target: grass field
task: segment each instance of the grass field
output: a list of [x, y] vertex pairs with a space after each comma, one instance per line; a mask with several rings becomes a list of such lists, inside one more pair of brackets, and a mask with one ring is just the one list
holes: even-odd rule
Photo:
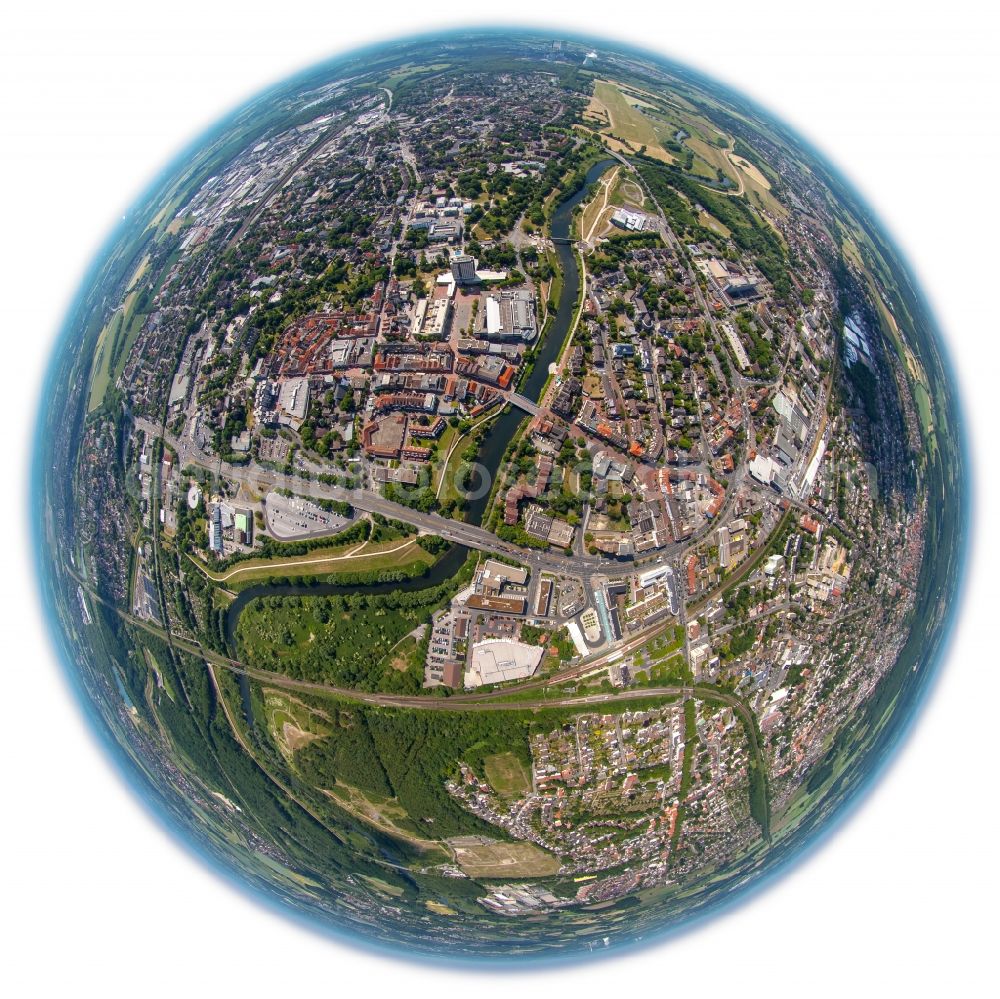
[[630, 143], [622, 142], [615, 138], [600, 132], [600, 137], [604, 144], [610, 151], [623, 154], [627, 156], [636, 154], [639, 147], [631, 145]]
[[416, 564], [429, 565], [434, 561], [434, 557], [417, 544], [415, 539], [389, 541], [378, 544], [352, 544], [314, 550], [303, 555], [270, 559], [250, 559], [222, 572], [214, 572], [199, 562], [195, 562], [209, 578], [216, 582], [244, 584], [278, 576], [322, 576], [386, 569], [393, 569]]
[[[672, 104], [664, 111], [662, 103], [654, 105], [642, 99], [643, 92], [607, 81], [596, 81], [594, 97], [584, 119], [590, 126], [602, 132], [602, 139], [615, 151], [629, 153], [646, 143], [648, 155], [671, 162], [676, 158], [662, 148], [662, 142], [673, 139], [680, 128], [688, 134], [683, 143], [694, 155], [689, 169], [693, 175], [714, 181], [719, 170], [733, 182], [732, 193], [746, 193], [753, 203], [772, 215], [783, 216], [787, 212], [771, 194], [771, 179], [754, 164], [731, 151], [732, 141], [728, 136], [726, 148], [716, 144], [720, 134], [717, 128], [693, 108]], [[708, 217], [706, 223], [725, 235], [729, 233], [721, 223]], [[613, 133], [628, 144], [617, 143], [606, 134]], [[607, 127], [602, 125], [601, 116], [608, 121]], [[661, 100], [648, 94], [651, 100]]]
[[393, 898], [401, 897], [404, 893], [404, 888], [400, 886], [391, 884], [381, 879], [374, 876], [361, 874], [361, 878], [370, 884], [376, 891]]
[[459, 474], [464, 460], [462, 455], [467, 446], [467, 442], [460, 442], [442, 468], [436, 489], [439, 501], [445, 503], [455, 500], [460, 501], [464, 499], [458, 488]]
[[637, 208], [641, 210], [646, 207], [646, 199], [640, 186], [634, 181], [620, 175], [611, 199], [613, 204]]
[[[438, 445], [437, 456], [434, 463], [434, 476], [432, 486], [440, 502], [444, 503], [465, 498], [459, 493], [457, 486], [459, 470], [463, 462], [462, 455], [469, 446], [469, 434], [461, 435], [457, 427], [448, 426], [442, 435]], [[444, 462], [445, 457], [450, 452], [450, 457]]]
[[[785, 211], [771, 194], [771, 181], [755, 164], [731, 152], [732, 140], [726, 136], [726, 147], [718, 145], [720, 134], [717, 128], [693, 108], [667, 102], [667, 107], [661, 98], [608, 80], [597, 80], [589, 106], [583, 114], [584, 126], [596, 130], [607, 147], [615, 152], [632, 155], [645, 145], [647, 155], [667, 163], [674, 163], [677, 158], [663, 144], [672, 141], [681, 128], [686, 134], [683, 143], [693, 156], [688, 167], [692, 175], [714, 183], [720, 172], [732, 182], [731, 194], [746, 193], [753, 203], [773, 215], [784, 215]], [[727, 228], [712, 217], [706, 217], [705, 224], [728, 236]]]
[[391, 76], [379, 84], [393, 91], [401, 83], [414, 76], [427, 74], [447, 69], [451, 63], [437, 63], [425, 65], [415, 65], [410, 62], [402, 66]]
[[650, 677], [653, 681], [665, 683], [688, 683], [693, 681], [694, 677], [683, 654], [678, 653], [654, 662], [650, 668]]
[[616, 183], [621, 168], [616, 166], [610, 173], [601, 178], [597, 185], [595, 195], [584, 205], [579, 222], [579, 234], [582, 239], [590, 240], [603, 234], [607, 226], [607, 222], [613, 210], [611, 199], [611, 191]]
[[771, 184], [762, 172], [753, 164], [744, 158], [730, 152], [728, 155], [730, 161], [749, 179], [764, 189], [769, 191], [771, 188]]
[[707, 228], [712, 229], [727, 238], [731, 235], [730, 229], [712, 215], [702, 210], [698, 218], [699, 223]]
[[437, 442], [437, 451], [433, 464], [431, 485], [437, 492], [446, 468], [443, 459], [448, 453], [459, 434], [458, 428], [449, 424], [445, 428]]
[[712, 143], [691, 135], [684, 143], [696, 153], [695, 165], [696, 171], [699, 157], [710, 168], [706, 175], [714, 179], [718, 170], [722, 170], [723, 174], [731, 180], [738, 190], [743, 190], [743, 182], [739, 172], [730, 161], [726, 151]]
[[489, 783], [500, 796], [510, 798], [517, 797], [531, 790], [531, 779], [520, 760], [513, 753], [507, 752], [486, 757], [484, 761], [485, 775]]
[[934, 428], [932, 410], [930, 397], [925, 387], [922, 383], [918, 382], [914, 386], [914, 397], [918, 411], [920, 420], [925, 436], [930, 434]]
[[164, 670], [149, 648], [143, 648], [143, 653], [147, 667], [159, 677], [159, 681], [165, 694], [172, 701], [176, 701], [177, 697], [169, 673]]
[[416, 660], [416, 656], [420, 648], [420, 643], [414, 635], [407, 635], [390, 651], [388, 664], [392, 669], [403, 672], [415, 665], [419, 665]]
[[105, 396], [111, 377], [113, 346], [119, 335], [123, 314], [122, 310], [117, 310], [102, 330], [98, 339], [88, 401], [88, 412], [92, 412], [100, 406]]
[[682, 625], [675, 626], [650, 640], [642, 649], [650, 679], [663, 683], [690, 682], [693, 677], [683, 652], [683, 648], [685, 633]]
[[728, 155], [729, 160], [738, 170], [741, 176], [747, 197], [750, 202], [775, 217], [780, 218], [787, 216], [788, 212], [787, 207], [777, 200], [772, 194], [772, 177], [749, 160], [730, 151]]
[[680, 625], [675, 625], [671, 632], [665, 632], [652, 639], [644, 646], [644, 651], [649, 659], [655, 662], [665, 659], [681, 648], [684, 641], [684, 628]]
[[463, 839], [450, 841], [456, 860], [466, 874], [475, 878], [541, 877], [557, 873], [561, 865], [558, 859], [532, 843], [526, 842], [507, 843], [501, 842], [479, 843]]
[[[458, 438], [458, 442], [447, 462], [443, 464], [437, 480], [434, 484], [439, 502], [444, 503], [453, 500], [466, 500], [458, 489], [458, 474], [463, 462], [462, 455], [469, 446], [470, 433]], [[442, 457], [447, 454], [451, 443], [456, 437], [448, 438], [449, 433], [457, 436], [457, 431], [449, 427], [442, 436], [442, 441], [437, 453]], [[474, 424], [473, 429], [495, 418], [503, 409], [499, 408]]]
[[424, 903], [428, 910], [439, 915], [453, 916], [458, 915], [457, 911], [433, 899], [427, 899]]
[[693, 765], [696, 748], [697, 738], [696, 707], [692, 698], [684, 701], [685, 737], [679, 794], [680, 802], [674, 827], [670, 850], [672, 855], [676, 850], [680, 841], [681, 831], [687, 808], [686, 799], [690, 791], [693, 777]]

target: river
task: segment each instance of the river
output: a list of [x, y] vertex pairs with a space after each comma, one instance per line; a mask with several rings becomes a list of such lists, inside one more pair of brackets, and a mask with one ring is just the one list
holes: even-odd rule
[[[236, 651], [235, 636], [238, 619], [248, 602], [258, 597], [278, 595], [344, 595], [363, 589], [370, 594], [419, 589], [436, 585], [454, 576], [465, 560], [467, 549], [454, 544], [424, 575], [396, 582], [368, 584], [308, 583], [262, 583], [247, 588], [240, 592], [227, 611], [225, 633], [231, 655]], [[555, 249], [563, 277], [563, 283], [557, 303], [554, 319], [537, 352], [533, 369], [520, 388], [522, 394], [537, 402], [548, 378], [549, 368], [558, 358], [571, 324], [580, 287], [581, 275], [574, 247], [571, 242], [555, 242]], [[482, 523], [490, 493], [488, 485], [484, 488], [484, 478], [492, 483], [508, 445], [526, 417], [522, 411], [508, 405], [502, 414], [488, 423], [479, 451], [478, 460], [480, 468], [472, 478], [468, 490], [472, 497], [467, 507], [465, 521], [478, 525]], [[616, 161], [607, 157], [595, 163], [588, 171], [582, 188], [559, 205], [553, 214], [551, 234], [555, 240], [570, 240], [573, 211], [586, 197], [590, 187]]]
[[[555, 249], [564, 280], [557, 303], [554, 320], [536, 355], [533, 369], [519, 390], [523, 395], [535, 402], [539, 400], [547, 379], [550, 365], [557, 361], [571, 323], [580, 287], [581, 275], [573, 243], [555, 242]], [[499, 417], [489, 423], [481, 445], [478, 460], [491, 482], [494, 477], [509, 443], [526, 417], [515, 407], [508, 407]], [[572, 212], [585, 198], [591, 185], [616, 161], [607, 157], [594, 164], [587, 172], [584, 185], [556, 209], [552, 218], [551, 235], [556, 240], [571, 239]], [[477, 498], [470, 500], [465, 520], [480, 526], [489, 498], [489, 489], [482, 490], [482, 477], [474, 477], [468, 492]]]

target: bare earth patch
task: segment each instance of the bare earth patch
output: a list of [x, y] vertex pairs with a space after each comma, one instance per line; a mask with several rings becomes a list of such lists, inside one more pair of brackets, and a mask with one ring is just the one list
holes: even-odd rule
[[282, 727], [282, 732], [283, 740], [288, 748], [293, 753], [313, 741], [324, 738], [317, 734], [305, 731], [289, 722], [285, 722]]

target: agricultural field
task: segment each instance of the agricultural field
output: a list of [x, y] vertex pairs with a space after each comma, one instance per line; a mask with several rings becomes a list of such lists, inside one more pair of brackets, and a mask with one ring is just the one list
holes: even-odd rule
[[727, 154], [730, 162], [743, 174], [750, 180], [765, 190], [771, 191], [771, 184], [764, 174], [753, 164], [745, 158], [731, 152]]
[[772, 177], [759, 166], [734, 151], [729, 151], [728, 156], [729, 162], [735, 167], [741, 187], [751, 204], [765, 212], [775, 219], [785, 219], [788, 214], [788, 208], [775, 198], [772, 192], [776, 175]]
[[98, 339], [88, 401], [88, 412], [92, 412], [100, 406], [108, 389], [113, 361], [114, 345], [118, 338], [122, 323], [122, 310], [117, 310], [100, 332]]
[[630, 144], [636, 149], [645, 146], [648, 155], [665, 163], [674, 163], [674, 157], [662, 146], [662, 139], [667, 133], [667, 127], [663, 126], [661, 135], [657, 125], [644, 111], [654, 109], [653, 105], [623, 91], [619, 85], [606, 81], [595, 81], [594, 92], [586, 117], [587, 122], [598, 126], [602, 115], [607, 122], [606, 131], [612, 137]]
[[[786, 209], [772, 194], [773, 178], [744, 155], [735, 152], [732, 139], [710, 123], [693, 108], [681, 103], [668, 104], [652, 95], [621, 84], [597, 80], [591, 100], [583, 115], [585, 125], [599, 133], [603, 142], [611, 151], [626, 155], [635, 155], [643, 146], [647, 156], [668, 163], [676, 163], [691, 177], [703, 181], [706, 185], [733, 195], [746, 195], [753, 205], [774, 217], [784, 217]], [[731, 234], [729, 228], [716, 217], [705, 213], [700, 223], [728, 238]], [[616, 192], [612, 199], [613, 204], [633, 203], [640, 208], [643, 202], [635, 196]], [[721, 179], [728, 183], [728, 189], [718, 188]]]
[[144, 281], [151, 264], [149, 253], [145, 255], [130, 276], [122, 303], [109, 318], [97, 341], [91, 373], [88, 400], [88, 413], [95, 412], [104, 402], [108, 391], [118, 380], [145, 321], [150, 302], [179, 253], [176, 249], [160, 269], [155, 285]]

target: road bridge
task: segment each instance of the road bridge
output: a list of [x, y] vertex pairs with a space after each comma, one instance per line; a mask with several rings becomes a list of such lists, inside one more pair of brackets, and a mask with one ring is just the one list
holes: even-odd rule
[[533, 416], [537, 416], [541, 411], [539, 405], [526, 397], [518, 393], [510, 392], [506, 397], [507, 401], [512, 405], [528, 413]]
[[[285, 488], [310, 499], [323, 498], [346, 502], [356, 509], [405, 522], [425, 533], [436, 535], [450, 542], [491, 554], [499, 552], [534, 570], [575, 577], [587, 582], [596, 577], [618, 578], [654, 568], [672, 561], [695, 544], [701, 536], [715, 529], [715, 521], [710, 522], [699, 532], [682, 542], [670, 542], [647, 561], [619, 561], [600, 556], [574, 555], [525, 548], [506, 542], [482, 527], [432, 513], [427, 513], [387, 499], [380, 494], [364, 488], [346, 488], [325, 483], [314, 477], [306, 480], [253, 465], [234, 465], [205, 452], [193, 444], [168, 433], [164, 438], [177, 453], [180, 468], [192, 463], [231, 481], [245, 483], [252, 491], [262, 494], [271, 489]], [[162, 428], [145, 419], [135, 417], [134, 425], [153, 437], [164, 437]]]

